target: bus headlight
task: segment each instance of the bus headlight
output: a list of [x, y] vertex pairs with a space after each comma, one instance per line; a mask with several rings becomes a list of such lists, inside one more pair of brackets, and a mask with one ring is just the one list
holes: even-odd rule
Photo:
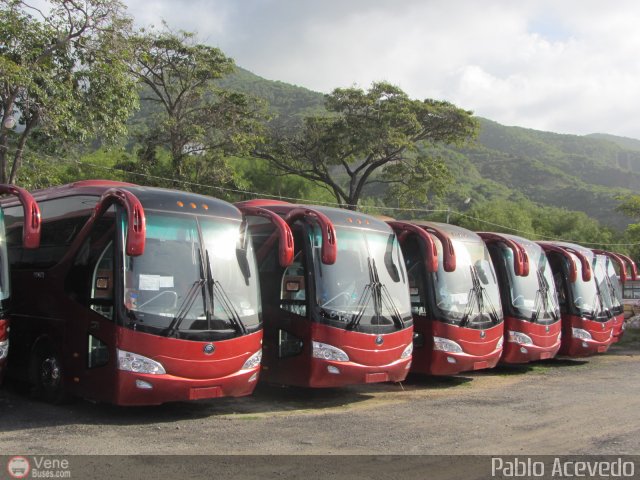
[[125, 371], [129, 371], [137, 373], [154, 374], [165, 374], [166, 372], [162, 364], [147, 357], [137, 354], [117, 349], [118, 363], [118, 369]]
[[7, 357], [8, 353], [9, 345], [9, 341], [8, 339], [4, 341], [0, 341], [0, 360], [1, 360]]
[[328, 344], [312, 341], [312, 356], [319, 359], [336, 361], [345, 362], [349, 361], [348, 355], [342, 350], [338, 348]]
[[463, 353], [462, 347], [457, 343], [451, 340], [445, 338], [433, 336], [434, 344], [434, 350], [452, 353]]
[[243, 365], [241, 370], [245, 370], [252, 369], [256, 367], [261, 363], [262, 355], [262, 350], [258, 350], [260, 351], [255, 352], [252, 356], [247, 359]]
[[413, 342], [411, 342], [404, 350], [402, 353], [400, 358], [403, 359], [410, 357], [413, 351]]
[[513, 331], [508, 331], [509, 338], [508, 340], [509, 342], [518, 343], [524, 345], [532, 345], [533, 343], [532, 339], [527, 335], [521, 332]]
[[592, 338], [591, 334], [586, 330], [579, 328], [572, 327], [572, 337], [577, 339], [586, 340], [591, 340]]

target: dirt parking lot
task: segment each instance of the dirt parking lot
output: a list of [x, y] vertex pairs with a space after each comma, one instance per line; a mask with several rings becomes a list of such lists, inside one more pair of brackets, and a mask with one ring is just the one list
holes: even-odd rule
[[379, 384], [327, 390], [310, 390], [260, 385], [253, 397], [170, 404], [157, 407], [123, 408], [77, 400], [62, 406], [52, 406], [32, 400], [12, 382], [0, 389], [0, 451], [6, 454], [286, 454], [490, 454], [494, 455], [581, 454], [637, 454], [640, 450], [640, 330], [631, 330], [620, 345], [614, 345], [607, 354], [583, 360], [558, 359], [521, 367], [502, 367], [489, 371], [444, 378], [412, 377], [402, 384]]

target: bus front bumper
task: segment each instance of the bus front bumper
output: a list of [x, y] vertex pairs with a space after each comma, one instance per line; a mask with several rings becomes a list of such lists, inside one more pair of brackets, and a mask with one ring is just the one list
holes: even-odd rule
[[155, 405], [169, 402], [197, 400], [224, 397], [238, 397], [252, 394], [258, 381], [260, 366], [250, 369], [241, 370], [225, 377], [209, 379], [196, 379], [184, 378], [166, 374], [159, 375], [138, 373], [127, 371], [118, 371], [117, 390], [115, 404], [120, 405]]
[[488, 354], [484, 355], [472, 355], [464, 353], [455, 353], [436, 350], [432, 351], [431, 358], [431, 363], [429, 369], [429, 374], [434, 375], [454, 375], [462, 372], [485, 369], [494, 368], [500, 359], [502, 352], [502, 347], [501, 347]]
[[411, 356], [386, 365], [376, 366], [364, 365], [352, 362], [342, 362], [312, 358], [311, 371], [308, 387], [316, 388], [339, 387], [347, 385], [386, 382], [400, 382], [405, 379], [409, 371], [411, 364]]
[[561, 340], [558, 340], [555, 345], [545, 347], [532, 344], [522, 344], [514, 342], [505, 342], [503, 355], [501, 359], [502, 362], [510, 364], [520, 364], [529, 362], [554, 358], [558, 352], [561, 346]]

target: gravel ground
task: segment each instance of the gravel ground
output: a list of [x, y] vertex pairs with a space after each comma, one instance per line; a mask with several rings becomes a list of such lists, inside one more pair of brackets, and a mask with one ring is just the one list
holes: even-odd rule
[[412, 377], [402, 384], [367, 385], [341, 389], [311, 390], [261, 385], [252, 397], [169, 404], [155, 407], [123, 408], [77, 400], [63, 406], [52, 406], [31, 400], [16, 384], [8, 383], [0, 391], [0, 451], [6, 455], [169, 454], [283, 454], [371, 454], [375, 455], [434, 454], [550, 455], [566, 454], [637, 454], [640, 449], [640, 330], [630, 330], [621, 345], [614, 345], [607, 354], [583, 360], [558, 359], [520, 367], [502, 367], [489, 371], [444, 378]]

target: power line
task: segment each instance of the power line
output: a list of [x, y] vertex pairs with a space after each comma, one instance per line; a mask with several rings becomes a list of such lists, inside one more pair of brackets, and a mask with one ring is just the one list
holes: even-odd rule
[[[250, 191], [246, 190], [203, 184], [190, 181], [131, 171], [103, 165], [99, 165], [74, 159], [68, 161], [56, 159], [58, 163], [76, 164], [81, 167], [90, 167], [150, 179], [217, 190], [223, 192], [252, 196], [258, 198], [269, 198], [309, 204], [337, 207], [358, 207], [358, 205], [342, 204], [335, 202], [318, 201], [311, 199], [291, 197]], [[364, 208], [382, 211], [422, 213], [449, 213], [518, 234], [526, 238], [533, 237], [538, 237], [542, 239], [587, 245], [610, 247], [624, 247], [639, 246], [640, 242], [634, 243], [606, 243], [577, 241], [529, 232], [517, 229], [448, 209], [433, 209], [398, 207], [389, 207], [373, 205], [368, 205]], [[53, 159], [50, 155], [41, 155]], [[28, 164], [33, 165], [29, 162], [24, 162]]]

